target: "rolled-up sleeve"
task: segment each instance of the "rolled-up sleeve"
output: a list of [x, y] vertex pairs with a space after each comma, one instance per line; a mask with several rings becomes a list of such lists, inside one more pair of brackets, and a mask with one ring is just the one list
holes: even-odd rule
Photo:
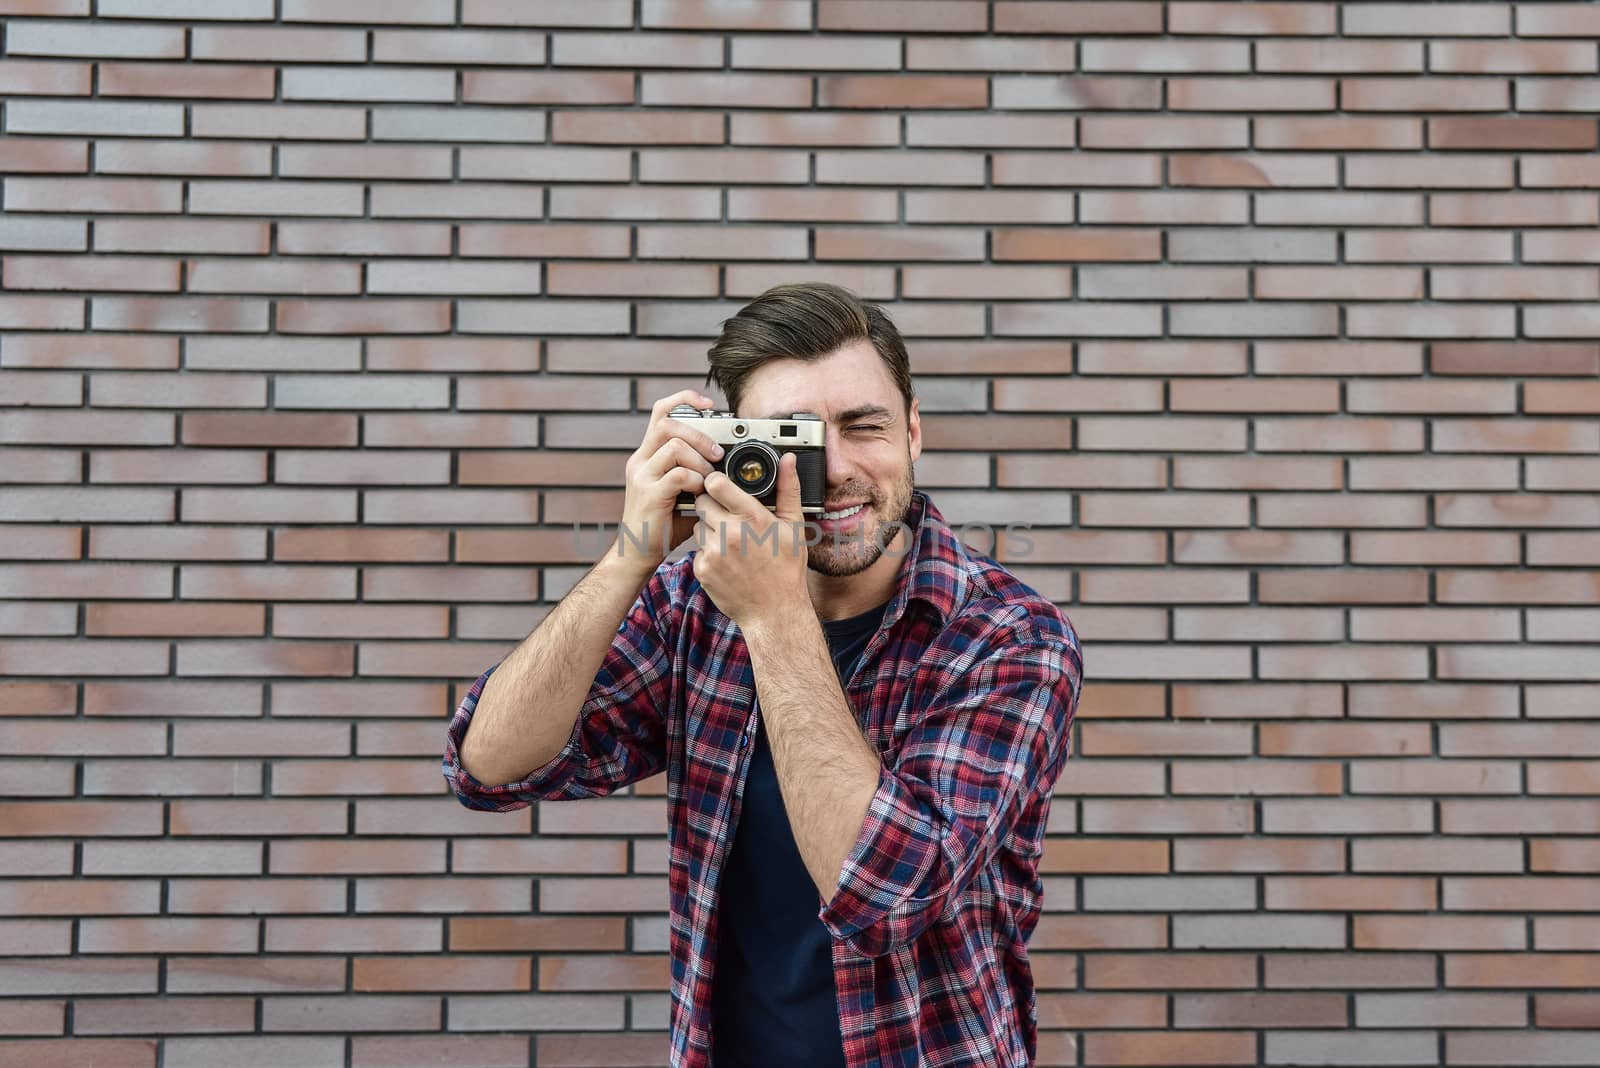
[[487, 680], [499, 664], [486, 670], [473, 684], [454, 713], [446, 733], [442, 772], [459, 801], [470, 808], [492, 811], [512, 811], [536, 801], [600, 797], [663, 770], [666, 760], [666, 720], [671, 694], [671, 670], [674, 609], [662, 568], [657, 569], [617, 630], [563, 748], [553, 758], [515, 782], [492, 786], [481, 782], [463, 768], [459, 752]]
[[879, 956], [915, 941], [928, 926], [937, 921], [1013, 833], [1031, 797], [1051, 791], [1070, 747], [1070, 731], [1081, 686], [1082, 659], [1076, 642], [1049, 640], [1010, 645], [993, 651], [943, 688], [902, 743], [894, 767], [884, 766], [860, 833], [842, 867], [835, 893], [818, 914], [831, 933], [865, 956]]

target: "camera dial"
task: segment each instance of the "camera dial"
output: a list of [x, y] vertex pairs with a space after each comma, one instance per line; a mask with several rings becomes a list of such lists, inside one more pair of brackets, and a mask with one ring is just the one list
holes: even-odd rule
[[753, 496], [759, 496], [771, 489], [776, 483], [779, 464], [779, 458], [775, 450], [764, 442], [753, 440], [735, 446], [729, 449], [724, 459], [724, 472], [743, 490]]

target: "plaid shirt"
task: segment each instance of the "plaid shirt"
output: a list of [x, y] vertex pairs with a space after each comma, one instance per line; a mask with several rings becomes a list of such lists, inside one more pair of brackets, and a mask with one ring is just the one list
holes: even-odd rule
[[[915, 540], [883, 619], [844, 691], [882, 764], [878, 788], [831, 900], [819, 903], [819, 919], [829, 928], [844, 1053], [850, 1066], [1030, 1066], [1037, 1052], [1035, 996], [1026, 944], [1039, 918], [1042, 887], [1037, 871], [1053, 787], [1070, 751], [1070, 732], [1081, 687], [1081, 649], [1072, 627], [1055, 606], [992, 560], [966, 550], [925, 495], [916, 491], [907, 521]], [[491, 667], [469, 690], [449, 726], [442, 770], [460, 801], [470, 808], [508, 812], [536, 801], [598, 797], [665, 769], [668, 783], [672, 1066], [709, 1068], [719, 880], [735, 833], [756, 724], [756, 692], [748, 651], [734, 623], [717, 609], [695, 579], [688, 556], [658, 567], [618, 630], [565, 746], [557, 756], [516, 783], [486, 787], [462, 769], [458, 751]]]

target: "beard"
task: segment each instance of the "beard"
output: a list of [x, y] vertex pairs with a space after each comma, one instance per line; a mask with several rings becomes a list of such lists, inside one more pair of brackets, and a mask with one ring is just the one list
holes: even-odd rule
[[870, 516], [861, 526], [845, 534], [822, 533], [819, 541], [808, 548], [808, 566], [811, 570], [830, 577], [846, 577], [862, 572], [877, 562], [897, 534], [909, 511], [914, 485], [911, 456], [908, 447], [905, 466], [889, 485], [887, 494], [871, 484], [846, 483], [839, 496], [865, 499], [863, 512]]

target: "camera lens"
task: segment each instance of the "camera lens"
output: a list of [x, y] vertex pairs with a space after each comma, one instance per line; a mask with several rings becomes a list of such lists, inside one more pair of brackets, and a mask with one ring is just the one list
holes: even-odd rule
[[740, 488], [753, 496], [759, 496], [775, 486], [778, 469], [778, 455], [770, 446], [760, 441], [749, 441], [734, 447], [727, 452], [723, 468]]

